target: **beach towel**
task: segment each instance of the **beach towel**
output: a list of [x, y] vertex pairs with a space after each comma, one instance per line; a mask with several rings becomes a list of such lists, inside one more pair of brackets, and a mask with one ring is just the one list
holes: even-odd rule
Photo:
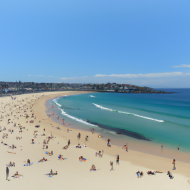
[[[44, 161], [46, 160], [42, 161], [42, 162], [46, 162], [48, 160]], [[38, 163], [41, 163], [41, 161], [38, 161]]]
[[50, 176], [48, 177], [52, 177], [52, 174], [51, 176], [49, 172], [48, 174], [45, 174]]
[[33, 162], [29, 164], [25, 164], [22, 166], [29, 166], [35, 164]]

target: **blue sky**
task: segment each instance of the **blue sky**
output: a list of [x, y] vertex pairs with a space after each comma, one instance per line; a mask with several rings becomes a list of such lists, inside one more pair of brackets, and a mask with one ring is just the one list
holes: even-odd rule
[[98, 0], [94, 1], [84, 0], [56, 0], [52, 1], [44, 0], [10, 0], [6, 1], [0, 0], [0, 81], [13, 81], [54, 82], [67, 82], [98, 83], [113, 82], [134, 84], [143, 86], [158, 87], [190, 87], [190, 0], [179, 1], [175, 0], [132, 0]]

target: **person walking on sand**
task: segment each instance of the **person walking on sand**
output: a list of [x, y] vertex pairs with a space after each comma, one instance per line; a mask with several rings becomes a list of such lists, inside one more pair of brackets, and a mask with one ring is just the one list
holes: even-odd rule
[[163, 144], [161, 142], [161, 150], [163, 150]]
[[114, 170], [113, 169], [113, 163], [114, 162], [110, 161], [110, 165], [111, 167], [110, 171]]
[[117, 155], [116, 160], [116, 164], [120, 165], [119, 164], [119, 155]]
[[9, 174], [9, 169], [7, 165], [6, 167], [6, 180], [8, 180]]
[[68, 141], [68, 146], [70, 146], [70, 138]]
[[78, 137], [79, 140], [81, 136], [80, 132], [79, 131], [77, 138]]
[[173, 159], [173, 170], [177, 169], [175, 167], [175, 159]]

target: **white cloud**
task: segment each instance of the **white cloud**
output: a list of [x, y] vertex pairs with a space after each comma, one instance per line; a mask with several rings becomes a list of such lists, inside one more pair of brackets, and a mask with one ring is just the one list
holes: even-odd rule
[[94, 76], [82, 77], [78, 77], [63, 78], [61, 79], [65, 82], [74, 83], [104, 83], [111, 82], [131, 84], [142, 86], [147, 86], [155, 88], [156, 87], [163, 88], [190, 88], [190, 73], [174, 72], [170, 72], [166, 73], [157, 73], [137, 74], [113, 74], [109, 75], [103, 74], [98, 74]]
[[140, 74], [142, 73], [138, 74], [113, 74], [109, 75], [99, 74], [95, 75], [95, 77], [113, 77], [128, 78], [156, 78], [171, 77], [187, 76], [190, 76], [190, 73], [174, 72], [170, 72], [166, 73], [156, 73]]
[[174, 68], [183, 67], [190, 67], [190, 65], [182, 64], [179, 66], [173, 66]]

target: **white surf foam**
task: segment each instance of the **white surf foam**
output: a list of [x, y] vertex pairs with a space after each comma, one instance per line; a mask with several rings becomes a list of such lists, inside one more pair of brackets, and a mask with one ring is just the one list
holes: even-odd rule
[[97, 125], [92, 124], [83, 120], [72, 116], [66, 113], [63, 109], [59, 108], [61, 111], [62, 115], [66, 116], [72, 119], [81, 123], [95, 127], [97, 127]]
[[88, 96], [90, 97], [94, 97], [96, 96], [90, 95]]
[[119, 111], [104, 107], [100, 105], [93, 103], [95, 106], [101, 109], [107, 110], [113, 112], [117, 112], [122, 114], [131, 115], [142, 118], [151, 120], [159, 122], [164, 122], [164, 120], [160, 120], [152, 118], [147, 117], [132, 113], [127, 112]]
[[60, 107], [63, 106], [58, 103], [59, 102], [54, 101], [53, 102]]
[[98, 104], [93, 103], [95, 106], [101, 109], [102, 109], [110, 111], [116, 111], [102, 106], [100, 105], [96, 105]]

